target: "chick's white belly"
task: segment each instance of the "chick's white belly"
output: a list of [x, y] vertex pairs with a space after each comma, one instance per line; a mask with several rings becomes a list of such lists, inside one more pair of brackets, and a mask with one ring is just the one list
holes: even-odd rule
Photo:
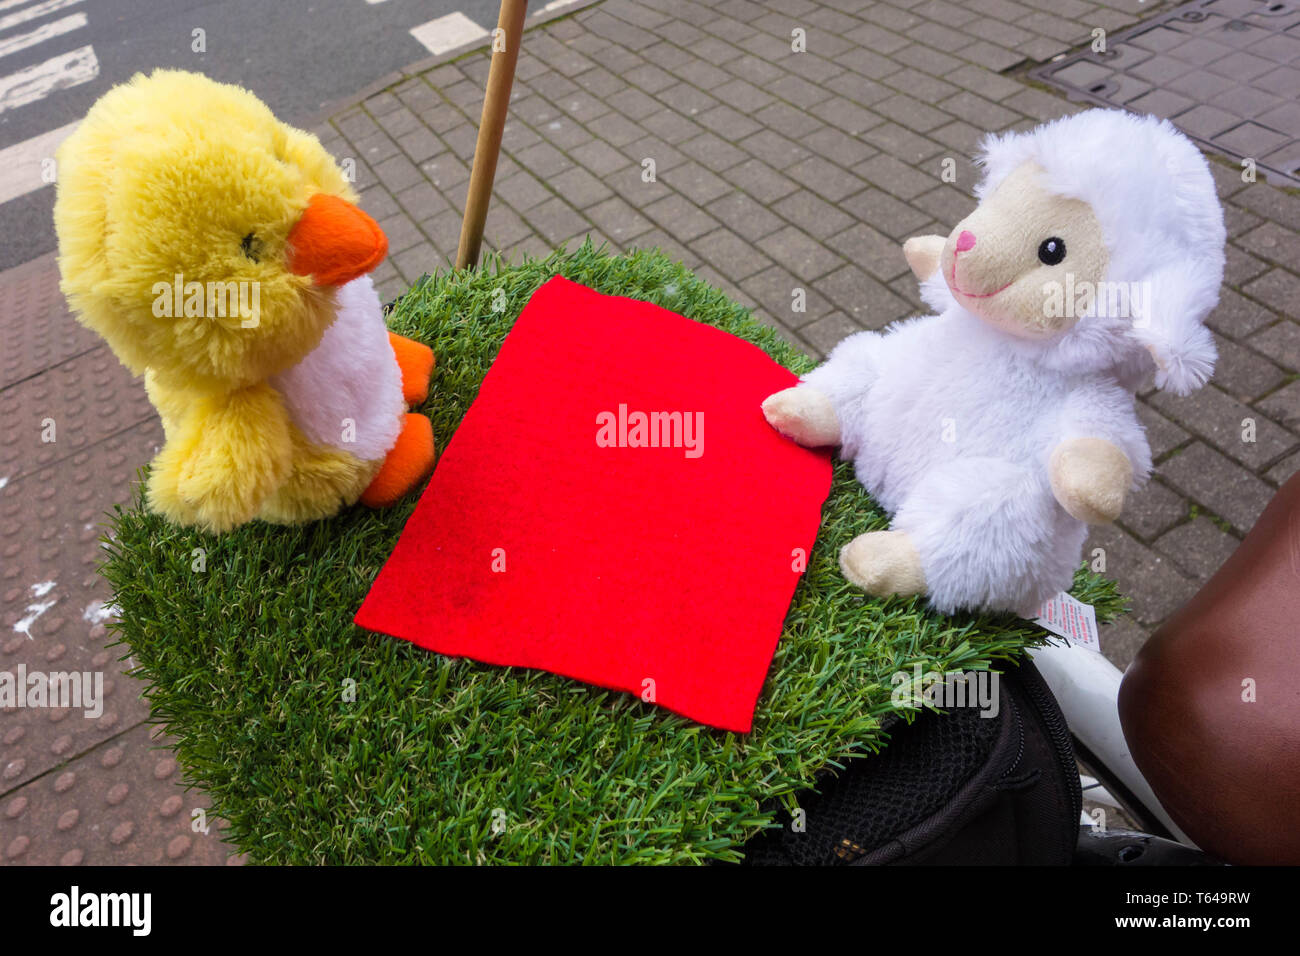
[[294, 425], [313, 443], [331, 446], [367, 461], [382, 459], [396, 442], [406, 406], [402, 394], [401, 375], [384, 323], [380, 301], [368, 275], [340, 287], [336, 292], [337, 314], [318, 346], [299, 363], [269, 381], [281, 393]]

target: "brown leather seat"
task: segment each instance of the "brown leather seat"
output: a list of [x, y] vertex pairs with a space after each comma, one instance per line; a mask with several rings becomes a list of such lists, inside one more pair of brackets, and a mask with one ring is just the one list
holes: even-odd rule
[[1175, 822], [1203, 849], [1228, 862], [1246, 864], [1300, 864], [1300, 477], [1297, 473], [1278, 492], [1242, 544], [1200, 591], [1151, 636], [1124, 677], [1119, 694], [1120, 719], [1134, 760]]

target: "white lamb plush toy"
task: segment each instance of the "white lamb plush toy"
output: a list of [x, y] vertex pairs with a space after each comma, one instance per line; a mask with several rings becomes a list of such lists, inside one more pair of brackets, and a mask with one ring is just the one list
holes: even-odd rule
[[1217, 302], [1224, 264], [1225, 228], [1212, 177], [1201, 152], [1166, 120], [1095, 109], [1029, 131], [985, 138], [977, 208], [947, 236], [913, 237], [903, 251], [935, 315], [905, 320], [880, 333], [859, 332], [841, 342], [822, 366], [762, 403], [767, 420], [781, 433], [806, 446], [838, 445], [870, 493], [892, 516], [891, 530], [860, 535], [841, 550], [840, 564], [848, 580], [877, 596], [923, 594], [942, 613], [962, 609], [1035, 613], [1042, 600], [1070, 587], [1089, 525], [1117, 518], [1128, 490], [1144, 483], [1151, 466], [1150, 450], [1134, 408], [1134, 391], [1153, 370], [1156, 386], [1183, 395], [1206, 383], [1217, 354], [1203, 320]]

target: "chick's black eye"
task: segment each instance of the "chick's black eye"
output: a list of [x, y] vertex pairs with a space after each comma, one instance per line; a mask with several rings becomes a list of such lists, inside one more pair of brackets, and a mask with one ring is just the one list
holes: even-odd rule
[[241, 252], [247, 258], [256, 263], [260, 261], [261, 247], [261, 241], [256, 237], [254, 233], [248, 233], [241, 241]]
[[1051, 266], [1058, 264], [1063, 260], [1066, 254], [1065, 244], [1063, 240], [1057, 237], [1051, 237], [1043, 241], [1038, 248], [1038, 257], [1042, 263]]

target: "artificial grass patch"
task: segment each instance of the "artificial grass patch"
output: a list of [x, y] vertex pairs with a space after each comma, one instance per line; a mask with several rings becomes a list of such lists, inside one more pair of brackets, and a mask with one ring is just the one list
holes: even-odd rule
[[[228, 837], [257, 863], [432, 862], [673, 863], [739, 859], [742, 842], [788, 807], [827, 765], [883, 746], [895, 671], [984, 669], [1043, 639], [1041, 629], [1011, 616], [947, 618], [925, 611], [918, 600], [874, 600], [843, 581], [835, 556], [850, 538], [888, 523], [843, 463], [837, 463], [819, 537], [793, 601], [749, 736], [711, 730], [635, 699], [549, 674], [446, 658], [351, 625], [351, 619], [415, 505], [414, 497], [385, 512], [356, 507], [333, 519], [298, 528], [253, 524], [223, 537], [171, 526], [144, 510], [142, 489], [131, 508], [117, 508], [105, 569], [121, 617], [116, 627], [139, 663], [154, 714], [174, 734], [186, 778], [204, 787], [229, 825]], [[398, 303], [388, 319], [395, 330], [432, 345], [439, 360], [427, 406], [440, 449], [446, 446], [515, 318], [539, 285], [556, 273], [605, 293], [648, 300], [753, 342], [797, 373], [815, 364], [682, 266], [651, 250], [614, 258], [586, 245], [512, 268], [493, 260], [476, 271], [425, 276]], [[1107, 618], [1121, 610], [1113, 584], [1080, 572], [1074, 593]]]

